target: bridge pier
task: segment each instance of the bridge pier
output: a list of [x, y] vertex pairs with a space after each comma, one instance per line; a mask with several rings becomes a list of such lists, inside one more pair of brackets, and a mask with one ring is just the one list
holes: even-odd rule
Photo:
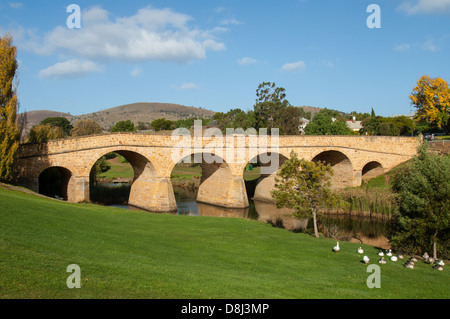
[[244, 180], [243, 180], [242, 176], [233, 175], [229, 166], [225, 163], [215, 163], [211, 164], [202, 164], [202, 177], [196, 201], [229, 208], [245, 208], [249, 207], [249, 204]]
[[151, 179], [144, 179], [140, 178], [135, 181], [132, 185], [128, 204], [135, 207], [155, 212], [168, 212], [177, 211], [177, 206], [170, 178], [153, 178]]
[[229, 208], [245, 208], [249, 207], [249, 203], [245, 185], [245, 181], [241, 178], [233, 176], [227, 179], [210, 179], [206, 182], [201, 184], [198, 191], [197, 200], [199, 202]]
[[89, 180], [89, 176], [71, 176], [67, 183], [68, 184], [64, 186], [67, 187], [67, 201], [73, 203], [89, 202], [90, 200]]
[[253, 199], [259, 201], [270, 202], [274, 202], [270, 192], [275, 189], [275, 180], [277, 173], [272, 173], [274, 174], [266, 175], [261, 175], [261, 176], [257, 181], [257, 183]]

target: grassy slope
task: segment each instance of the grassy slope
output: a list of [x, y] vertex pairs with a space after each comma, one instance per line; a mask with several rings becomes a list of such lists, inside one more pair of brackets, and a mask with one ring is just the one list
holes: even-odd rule
[[[341, 243], [341, 252], [334, 254], [331, 250], [335, 242], [323, 238], [316, 239], [308, 235], [289, 232], [254, 221], [243, 219], [181, 216], [130, 211], [84, 204], [70, 204], [0, 188], [0, 298], [297, 298], [448, 298], [449, 271], [438, 272], [422, 262], [412, 270], [404, 268], [401, 262], [381, 265], [381, 289], [370, 289], [366, 287], [367, 266], [361, 262], [356, 250], [359, 245], [345, 242]], [[74, 263], [81, 267], [82, 289], [70, 289], [66, 288], [67, 266]], [[367, 246], [362, 246], [375, 262], [377, 249]]]

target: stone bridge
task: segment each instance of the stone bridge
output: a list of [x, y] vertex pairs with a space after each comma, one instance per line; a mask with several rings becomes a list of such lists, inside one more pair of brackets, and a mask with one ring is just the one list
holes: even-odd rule
[[242, 135], [222, 136], [174, 136], [120, 133], [56, 140], [40, 144], [24, 144], [20, 146], [18, 164], [17, 183], [37, 192], [43, 187], [42, 173], [50, 168], [57, 168], [62, 178], [60, 184], [62, 197], [70, 202], [90, 202], [90, 172], [97, 160], [107, 153], [116, 152], [125, 157], [134, 169], [134, 178], [129, 199], [130, 205], [152, 211], [175, 211], [177, 207], [170, 178], [175, 165], [183, 159], [193, 159], [202, 166], [202, 176], [197, 201], [232, 208], [246, 208], [249, 204], [243, 175], [245, 168], [251, 160], [258, 159], [262, 166], [262, 173], [255, 190], [254, 199], [271, 200], [270, 192], [273, 188], [276, 171], [294, 150], [300, 157], [310, 161], [324, 161], [332, 165], [334, 172], [332, 183], [335, 188], [358, 186], [365, 180], [379, 175], [408, 160], [415, 155], [421, 139], [413, 137], [334, 136], [246, 136]]

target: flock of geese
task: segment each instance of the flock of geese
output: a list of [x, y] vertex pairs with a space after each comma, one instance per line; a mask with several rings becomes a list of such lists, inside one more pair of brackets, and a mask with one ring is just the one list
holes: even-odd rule
[[[378, 253], [379, 258], [378, 263], [382, 264], [386, 264], [385, 256], [388, 257], [391, 261], [396, 262], [400, 259], [404, 259], [404, 256], [402, 254], [394, 255], [391, 249], [387, 250], [380, 250]], [[445, 264], [443, 260], [437, 259], [432, 258], [426, 251], [422, 257], [424, 261], [432, 265], [435, 270], [443, 271]], [[410, 269], [414, 269], [415, 263], [419, 260], [413, 256], [405, 261], [404, 266]], [[363, 255], [362, 261], [366, 264], [370, 263], [370, 258], [366, 255], [364, 255], [364, 251], [360, 246], [357, 251], [359, 255]], [[332, 250], [336, 253], [340, 251], [339, 242], [335, 245]]]

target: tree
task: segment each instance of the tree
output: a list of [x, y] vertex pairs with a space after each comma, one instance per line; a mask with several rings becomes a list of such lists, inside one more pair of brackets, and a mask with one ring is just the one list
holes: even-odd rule
[[317, 225], [317, 217], [322, 209], [334, 207], [340, 202], [339, 197], [331, 191], [331, 177], [333, 173], [331, 166], [321, 162], [311, 162], [298, 158], [296, 153], [293, 150], [290, 155], [290, 159], [286, 160], [277, 174], [275, 186], [275, 190], [271, 192], [272, 195], [278, 208], [285, 207], [294, 209], [294, 216], [301, 219], [308, 218], [313, 218], [315, 236], [319, 237]]
[[257, 98], [254, 106], [255, 124], [257, 131], [261, 128], [266, 128], [269, 130], [273, 128], [279, 128], [281, 123], [279, 121], [282, 110], [290, 104], [286, 97], [285, 89], [281, 87], [276, 87], [276, 84], [271, 82], [263, 82], [258, 87], [256, 92]]
[[[342, 118], [339, 112], [326, 109], [324, 109], [317, 113], [314, 117], [311, 122], [306, 125], [305, 130], [305, 135], [352, 135], [353, 133], [351, 129], [347, 125], [344, 118]], [[340, 116], [339, 120], [335, 119]]]
[[374, 117], [369, 117], [365, 118], [362, 122], [363, 129], [363, 133], [366, 133], [370, 135], [387, 136], [400, 136], [411, 135], [416, 128], [413, 120], [405, 116], [389, 117], [376, 116]]
[[417, 110], [415, 120], [419, 123], [424, 122], [428, 124], [433, 128], [442, 129], [449, 133], [450, 123], [449, 125], [450, 117], [450, 91], [449, 84], [443, 79], [438, 77], [434, 78], [424, 75], [419, 79], [410, 96], [412, 104]]
[[286, 106], [288, 107], [283, 108], [280, 114], [280, 118], [279, 119], [281, 124], [280, 129], [280, 135], [300, 135], [301, 133], [299, 127], [301, 123], [301, 119], [303, 114], [303, 109], [291, 106]]
[[99, 124], [93, 120], [91, 119], [87, 119], [83, 120], [80, 120], [75, 123], [73, 128], [71, 131], [71, 135], [74, 136], [85, 136], [99, 134], [103, 132], [103, 130]]
[[49, 124], [52, 126], [60, 127], [62, 129], [64, 136], [69, 136], [73, 127], [68, 119], [64, 117], [50, 117], [45, 119], [39, 123], [42, 125]]
[[64, 137], [64, 133], [61, 127], [57, 126], [53, 126], [49, 124], [46, 124], [42, 125], [37, 125], [32, 127], [28, 135], [27, 143], [43, 143], [48, 141], [51, 140], [59, 139]]
[[6, 35], [0, 39], [0, 180], [9, 181], [13, 180], [16, 161], [16, 156], [20, 140], [20, 129], [17, 122], [17, 105], [18, 105], [16, 93], [13, 83], [17, 67], [16, 54], [16, 49], [12, 43], [12, 37]]
[[161, 118], [151, 122], [151, 125], [155, 131], [172, 130], [176, 128], [176, 122], [169, 120], [164, 119], [166, 118]]
[[125, 120], [127, 121], [120, 121], [115, 124], [111, 129], [111, 132], [135, 132], [136, 130], [134, 123], [129, 120]]
[[212, 120], [217, 121], [217, 127], [224, 132], [226, 131], [226, 128], [235, 128], [233, 129], [241, 128], [245, 130], [254, 127], [255, 123], [255, 119], [253, 111], [246, 112], [238, 108], [232, 109], [226, 113], [218, 112], [213, 115]]
[[399, 211], [395, 219], [391, 236], [391, 242], [396, 248], [407, 250], [413, 253], [433, 250], [434, 258], [437, 259], [437, 242], [441, 243], [439, 251], [445, 257], [449, 257], [450, 211], [450, 157], [429, 154], [427, 144], [423, 144], [418, 154], [409, 165], [395, 174], [393, 182], [393, 190], [400, 196]]

